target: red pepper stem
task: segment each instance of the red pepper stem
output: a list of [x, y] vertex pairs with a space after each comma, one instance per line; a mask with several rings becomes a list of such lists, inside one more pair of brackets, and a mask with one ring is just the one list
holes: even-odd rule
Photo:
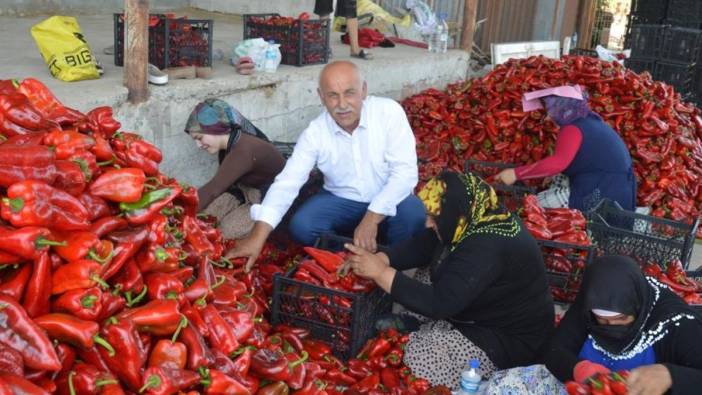
[[189, 322], [187, 318], [183, 315], [182, 315], [179, 323], [172, 337], [171, 342], [175, 343], [180, 333], [183, 328], [187, 327], [187, 326]]
[[106, 257], [101, 257], [93, 250], [95, 249], [90, 249], [88, 253], [88, 256], [93, 260], [101, 264], [105, 264], [106, 263], [113, 258], [114, 254], [114, 251], [110, 251], [107, 255]]
[[104, 289], [106, 289], [106, 290], [110, 288], [110, 286], [106, 281], [99, 277], [99, 275], [95, 273], [93, 273], [90, 277], [91, 280], [95, 282], [99, 285]]
[[154, 374], [149, 376], [144, 385], [140, 388], [138, 392], [141, 393], [150, 388], [154, 388], [160, 386], [162, 383], [161, 378], [157, 375]]
[[198, 367], [198, 373], [200, 374], [202, 378], [200, 382], [204, 387], [208, 387], [211, 383], [211, 377], [209, 371], [210, 370], [203, 366]]
[[248, 346], [243, 346], [236, 350], [230, 354], [230, 357], [234, 357], [238, 356], [242, 354], [247, 350], [251, 350], [253, 351], [257, 349], [255, 346], [251, 345], [246, 345]]
[[108, 355], [111, 357], [115, 355], [115, 351], [112, 345], [104, 339], [98, 335], [97, 334], [93, 336], [93, 338], [94, 342], [99, 345], [108, 350]]
[[35, 246], [39, 247], [44, 246], [66, 246], [68, 242], [64, 241], [60, 242], [47, 239], [42, 237], [38, 237], [35, 241]]
[[127, 302], [127, 306], [130, 307], [140, 302], [145, 296], [148, 290], [147, 286], [144, 286], [142, 292], [136, 297], [130, 301]]
[[114, 163], [115, 159], [114, 156], [112, 159], [105, 161], [95, 163], [100, 167], [109, 165], [113, 163]]
[[119, 384], [118, 383], [118, 381], [113, 379], [102, 379], [100, 380], [96, 380], [95, 382], [95, 386], [97, 387], [101, 387], [107, 385]]
[[81, 299], [81, 306], [85, 308], [93, 308], [95, 303], [98, 299], [98, 297], [94, 295], [89, 295], [82, 298]]
[[154, 254], [156, 258], [159, 262], [163, 262], [168, 258], [168, 254], [164, 248], [160, 247], [159, 247], [154, 250]]
[[302, 357], [295, 361], [289, 364], [289, 366], [291, 369], [305, 362], [309, 357], [309, 356], [308, 352], [304, 351], [302, 351]]
[[222, 275], [218, 275], [217, 278], [217, 282], [210, 287], [210, 290], [213, 290], [217, 288], [222, 285], [226, 281], [226, 277]]
[[6, 197], [2, 199], [3, 204], [9, 205], [12, 211], [16, 213], [21, 211], [23, 209], [24, 205], [24, 200], [20, 198], [16, 198], [12, 199]]
[[68, 375], [68, 381], [69, 391], [70, 395], [76, 395], [75, 389], [73, 383], [73, 377], [75, 374], [74, 370], [73, 372], [72, 370]]

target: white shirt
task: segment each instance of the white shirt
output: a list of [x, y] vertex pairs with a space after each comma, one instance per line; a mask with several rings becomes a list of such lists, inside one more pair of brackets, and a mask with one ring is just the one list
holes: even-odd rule
[[395, 100], [370, 96], [364, 101], [358, 126], [351, 135], [340, 127], [326, 110], [316, 118], [298, 138], [292, 155], [266, 194], [262, 204], [252, 206], [251, 215], [254, 220], [265, 222], [275, 228], [289, 208], [316, 165], [324, 176], [324, 189], [339, 197], [369, 204], [368, 210], [387, 216], [394, 216], [398, 204], [413, 192], [418, 180], [418, 171], [414, 136], [403, 108]]

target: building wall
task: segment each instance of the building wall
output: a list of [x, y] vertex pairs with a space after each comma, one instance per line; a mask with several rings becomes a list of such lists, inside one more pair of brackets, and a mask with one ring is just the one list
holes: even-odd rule
[[[49, 14], [88, 14], [121, 11], [124, 6], [124, 0], [14, 0], [0, 0], [0, 15], [14, 15], [23, 16]], [[190, 0], [151, 0], [149, 3], [151, 9], [156, 10], [164, 10], [181, 8], [189, 6]]]
[[209, 11], [238, 14], [265, 13], [278, 13], [282, 15], [296, 15], [304, 11], [312, 13], [315, 1], [313, 0], [272, 0], [264, 1], [258, 0], [254, 1], [248, 0], [190, 0], [190, 6], [200, 8]]

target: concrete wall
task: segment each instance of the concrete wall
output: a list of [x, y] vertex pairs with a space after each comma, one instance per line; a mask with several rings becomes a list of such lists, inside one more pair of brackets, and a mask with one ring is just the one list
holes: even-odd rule
[[312, 13], [315, 1], [313, 0], [271, 0], [263, 1], [259, 0], [255, 1], [245, 0], [190, 0], [190, 6], [200, 8], [209, 11], [238, 14], [257, 13], [278, 13], [282, 15], [296, 15], [305, 11]]
[[[17, 15], [21, 16], [47, 14], [68, 14], [72, 15], [111, 12], [122, 10], [124, 6], [124, 0], [18, 0], [0, 0], [0, 15]], [[180, 8], [189, 6], [190, 0], [151, 0], [149, 3], [151, 9], [156, 10], [164, 10]]]

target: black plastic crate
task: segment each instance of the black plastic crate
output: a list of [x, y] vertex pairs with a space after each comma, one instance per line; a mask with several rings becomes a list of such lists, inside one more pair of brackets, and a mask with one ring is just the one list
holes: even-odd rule
[[630, 13], [643, 23], [657, 24], [661, 22], [667, 14], [668, 0], [636, 0], [632, 2]]
[[[547, 240], [537, 240], [542, 252], [548, 284], [551, 290], [555, 302], [572, 303], [580, 287], [581, 282], [584, 269], [592, 262], [594, 255], [594, 246], [584, 246]], [[559, 265], [569, 265], [569, 270], [559, 269]]]
[[[498, 195], [502, 204], [509, 210], [515, 212], [521, 207], [524, 196], [536, 193], [536, 189], [518, 181], [518, 182], [510, 186], [505, 185], [501, 183], [490, 183]], [[473, 172], [488, 182], [489, 177], [493, 176], [504, 169], [517, 167], [513, 164], [482, 161], [468, 159], [465, 163], [465, 172]]]
[[590, 49], [577, 48], [573, 48], [569, 50], [569, 55], [579, 56], [598, 57], [596, 50]]
[[653, 79], [661, 81], [673, 86], [677, 92], [684, 96], [692, 91], [695, 74], [695, 64], [673, 62], [657, 61], [654, 67]]
[[673, 27], [687, 28], [690, 29], [702, 29], [702, 20], [685, 20], [683, 21], [671, 19], [667, 19], [664, 23]]
[[622, 209], [616, 202], [605, 199], [595, 208], [586, 214], [588, 221], [588, 229], [590, 233], [598, 255], [625, 255], [634, 258], [641, 264], [656, 263], [662, 266], [673, 260], [679, 259], [684, 268], [688, 268], [695, 239], [695, 234], [700, 221], [697, 217], [692, 224], [640, 214]]
[[666, 18], [670, 21], [677, 21], [681, 23], [699, 23], [702, 19], [702, 2], [698, 0], [668, 0], [668, 5], [666, 14]]
[[702, 30], [677, 27], [673, 27], [666, 29], [663, 46], [662, 44], [661, 58], [667, 61], [687, 63], [693, 63], [697, 61], [700, 53], [700, 46], [702, 46]]
[[639, 74], [644, 72], [648, 72], [653, 75], [655, 67], [655, 61], [648, 59], [634, 59], [630, 58], [625, 60], [625, 66], [631, 70]]
[[322, 19], [302, 21], [296, 20], [290, 25], [269, 25], [265, 21], [273, 17], [279, 17], [279, 14], [245, 14], [244, 19], [244, 39], [261, 38], [267, 41], [271, 40], [279, 44], [282, 57], [281, 63], [286, 65], [301, 66], [327, 63], [329, 58], [329, 30], [330, 19]]
[[664, 25], [653, 25], [641, 24], [632, 26], [627, 41], [627, 47], [631, 48], [631, 58], [648, 59], [654, 59], [660, 56], [661, 48], [666, 28]]
[[[314, 338], [328, 343], [339, 358], [346, 359], [351, 358], [357, 354], [368, 339], [372, 337], [375, 331], [374, 324], [378, 318], [391, 312], [392, 302], [390, 296], [378, 287], [367, 294], [356, 294], [330, 289], [299, 281], [292, 278], [296, 269], [294, 268], [283, 276], [279, 275], [274, 276], [271, 315], [271, 324], [283, 323], [308, 329]], [[344, 239], [329, 237], [318, 241], [318, 247], [343, 245]], [[348, 302], [351, 307], [346, 307], [340, 298]]]
[[[191, 66], [212, 67], [213, 20], [206, 20], [179, 18], [170, 18], [163, 14], [151, 14], [149, 26], [149, 62], [161, 69], [170, 67]], [[114, 61], [116, 66], [123, 66], [124, 60], [124, 44], [125, 40], [124, 15], [116, 12], [113, 16], [114, 24]]]

